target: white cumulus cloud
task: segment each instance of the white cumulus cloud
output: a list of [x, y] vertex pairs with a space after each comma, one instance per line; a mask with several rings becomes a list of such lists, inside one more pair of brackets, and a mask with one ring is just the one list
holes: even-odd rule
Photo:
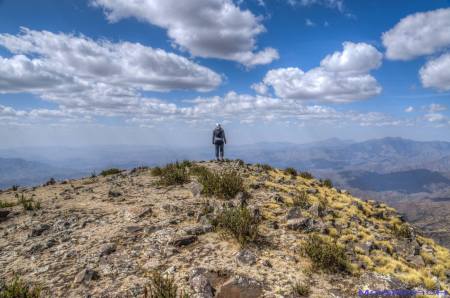
[[[450, 90], [450, 53], [445, 54], [437, 58], [429, 61], [420, 69], [419, 73], [421, 81], [423, 86], [429, 88], [433, 88], [446, 91]], [[450, 33], [450, 27], [449, 30]]]
[[433, 54], [450, 46], [450, 8], [446, 8], [427, 12], [415, 13], [404, 18], [391, 29], [382, 35], [382, 41], [387, 50], [386, 53], [387, 58], [394, 60], [409, 60], [420, 56]]
[[296, 67], [274, 69], [269, 71], [263, 79], [265, 85], [273, 87], [276, 95], [282, 98], [296, 99], [301, 100], [316, 100], [334, 102], [349, 102], [368, 98], [380, 94], [382, 89], [374, 77], [369, 74], [370, 70], [378, 68], [381, 64], [382, 58], [382, 54], [376, 50], [373, 46], [363, 43], [359, 43], [345, 42], [343, 51], [334, 53], [325, 57], [321, 62], [320, 66], [312, 69], [306, 72]]
[[256, 37], [267, 29], [261, 24], [262, 19], [248, 10], [243, 10], [231, 0], [192, 0], [188, 1], [168, 0], [161, 1], [157, 0], [91, 0], [94, 6], [103, 8], [109, 21], [116, 22], [122, 19], [131, 17], [157, 26], [166, 29], [169, 37], [181, 48], [189, 51], [192, 55], [200, 57], [225, 59], [239, 62], [247, 66], [262, 64], [267, 64], [278, 58], [278, 52], [272, 48], [268, 48], [258, 51], [256, 47]]

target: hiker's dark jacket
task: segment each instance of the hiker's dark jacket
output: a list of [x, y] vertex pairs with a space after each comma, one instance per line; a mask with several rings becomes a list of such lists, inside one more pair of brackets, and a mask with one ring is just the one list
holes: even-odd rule
[[213, 132], [212, 139], [212, 143], [215, 144], [226, 144], [226, 139], [224, 130], [220, 127], [221, 128], [215, 128]]

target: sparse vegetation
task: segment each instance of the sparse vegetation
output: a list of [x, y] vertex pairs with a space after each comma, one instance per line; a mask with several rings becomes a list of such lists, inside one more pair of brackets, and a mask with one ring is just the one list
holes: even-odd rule
[[326, 179], [322, 181], [323, 185], [328, 188], [333, 188], [333, 184], [331, 180], [330, 179]]
[[273, 168], [271, 165], [267, 164], [263, 164], [262, 163], [261, 168], [266, 171], [270, 171], [274, 169]]
[[284, 170], [286, 174], [290, 175], [294, 177], [297, 176], [297, 172], [296, 169], [292, 168], [293, 167], [289, 167]]
[[112, 168], [104, 170], [99, 174], [104, 177], [107, 176], [121, 173], [122, 171], [119, 169], [115, 168]]
[[29, 284], [24, 282], [19, 278], [17, 277], [9, 283], [3, 284], [2, 285], [0, 281], [0, 298], [37, 298], [41, 297], [41, 291], [40, 287], [34, 287]]
[[94, 170], [92, 173], [91, 171], [91, 175], [90, 178], [96, 178], [97, 176], [96, 172]]
[[153, 167], [151, 170], [151, 175], [154, 176], [161, 176], [162, 172], [162, 169], [160, 167], [156, 166], [157, 167]]
[[161, 171], [159, 183], [166, 186], [173, 185], [180, 185], [189, 182], [189, 177], [188, 172], [185, 166], [181, 163], [181, 164], [177, 162], [176, 163], [172, 163], [168, 164], [163, 168], [161, 168]]
[[56, 183], [56, 181], [53, 177], [49, 179], [44, 185], [45, 186], [55, 185]]
[[12, 191], [17, 191], [19, 187], [19, 185], [12, 185], [11, 188]]
[[235, 160], [239, 166], [244, 166], [245, 164], [245, 162], [244, 161], [240, 159], [237, 159]]
[[202, 193], [208, 196], [215, 196], [222, 199], [231, 199], [235, 197], [239, 192], [245, 192], [243, 180], [236, 171], [223, 171], [219, 173], [214, 172], [210, 171], [206, 169], [197, 169], [196, 172], [198, 174], [198, 178], [199, 182], [203, 185], [203, 189]]
[[153, 271], [150, 277], [150, 281], [148, 285], [144, 291], [144, 298], [178, 298], [176, 297], [185, 298], [189, 297], [182, 293], [178, 293], [179, 291], [177, 286], [173, 278], [164, 276], [161, 272], [157, 271]]
[[27, 211], [32, 211], [36, 210], [41, 209], [41, 203], [39, 202], [34, 201], [33, 197], [29, 199], [25, 198], [23, 194], [22, 194], [18, 202], [18, 204], [22, 205], [23, 209]]
[[299, 172], [299, 176], [305, 179], [312, 179], [314, 178], [312, 174], [306, 171], [301, 171], [303, 172]]
[[258, 229], [259, 221], [251, 212], [248, 208], [244, 207], [225, 208], [212, 222], [215, 227], [223, 229], [234, 237], [243, 246], [244, 246], [251, 242], [255, 241], [258, 235]]
[[292, 286], [292, 293], [294, 297], [308, 297], [310, 294], [310, 289], [309, 285], [303, 283], [297, 282]]
[[0, 201], [0, 209], [3, 208], [7, 208], [12, 207], [16, 205], [15, 203]]
[[304, 190], [297, 195], [292, 198], [292, 200], [293, 206], [303, 208], [301, 209], [306, 209], [310, 207], [310, 203], [309, 202], [307, 193]]
[[399, 238], [406, 238], [408, 239], [412, 237], [412, 233], [410, 227], [406, 224], [395, 224], [397, 225], [393, 225], [392, 231], [395, 236]]
[[307, 239], [305, 244], [303, 248], [304, 252], [311, 260], [316, 268], [321, 269], [325, 271], [333, 273], [344, 272], [350, 272], [350, 266], [344, 248], [331, 241], [321, 237], [315, 234], [311, 234]]

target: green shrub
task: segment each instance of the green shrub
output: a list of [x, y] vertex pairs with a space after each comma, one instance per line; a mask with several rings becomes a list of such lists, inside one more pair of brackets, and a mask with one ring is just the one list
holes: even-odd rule
[[12, 207], [16, 205], [15, 203], [11, 203], [2, 201], [0, 201], [0, 208], [5, 208]]
[[201, 176], [206, 175], [210, 173], [209, 169], [204, 166], [198, 165], [193, 165], [193, 166], [189, 168], [189, 173], [196, 176]]
[[147, 288], [145, 286], [144, 294], [144, 298], [167, 298], [188, 297], [182, 294], [178, 295], [178, 288], [173, 278], [164, 276], [159, 271], [154, 271], [150, 277], [150, 281]]
[[181, 164], [177, 162], [176, 163], [172, 163], [168, 164], [163, 168], [161, 168], [161, 171], [159, 183], [166, 186], [173, 185], [180, 185], [189, 182], [189, 176], [186, 167]]
[[30, 198], [31, 199], [26, 199], [23, 194], [22, 194], [18, 202], [18, 204], [22, 205], [23, 209], [27, 211], [31, 211], [41, 209], [41, 205], [40, 202], [35, 202], [34, 199]]
[[410, 227], [406, 224], [397, 224], [392, 227], [393, 234], [397, 237], [400, 238], [405, 238], [409, 239], [412, 237], [412, 233]]
[[303, 171], [299, 173], [299, 177], [300, 176], [305, 179], [312, 179], [314, 178], [312, 174], [306, 171]]
[[90, 178], [96, 178], [97, 176], [96, 171], [95, 173], [95, 169], [92, 173], [91, 171], [91, 175]]
[[348, 259], [343, 248], [335, 243], [325, 239], [315, 234], [309, 235], [303, 248], [304, 253], [310, 258], [313, 263], [314, 268], [315, 267], [331, 273], [345, 272], [349, 272], [350, 268]]
[[296, 177], [294, 176], [297, 176], [297, 172], [294, 168], [290, 167], [289, 167], [284, 170], [286, 174]]
[[31, 285], [24, 282], [20, 279], [16, 277], [14, 280], [9, 283], [3, 284], [3, 286], [0, 282], [0, 298], [37, 298], [41, 297], [41, 289], [38, 287], [32, 287]]
[[310, 287], [309, 285], [297, 282], [292, 287], [292, 293], [294, 297], [308, 297], [310, 294]]
[[301, 209], [306, 209], [310, 207], [311, 206], [309, 202], [307, 193], [304, 190], [297, 195], [293, 197], [293, 206], [303, 208]]
[[324, 179], [326, 180], [322, 180], [324, 181], [322, 182], [325, 187], [329, 188], [333, 188], [333, 184], [331, 180], [329, 179]]
[[115, 168], [111, 168], [109, 169], [103, 170], [100, 174], [100, 175], [105, 177], [106, 176], [117, 174], [121, 173], [122, 171], [119, 169]]
[[223, 229], [235, 238], [243, 247], [250, 242], [255, 241], [258, 235], [258, 231], [259, 219], [256, 218], [248, 208], [244, 207], [233, 207], [222, 210], [212, 222], [215, 227]]
[[200, 171], [198, 176], [198, 180], [203, 186], [202, 193], [208, 196], [215, 196], [222, 199], [231, 199], [235, 197], [239, 192], [245, 192], [243, 180], [236, 171], [228, 170], [220, 172], [213, 172], [206, 169]]
[[12, 185], [11, 190], [13, 191], [17, 191], [19, 187], [19, 185]]
[[161, 176], [162, 174], [162, 169], [159, 167], [157, 166], [151, 169], [151, 175], [154, 176]]
[[193, 166], [193, 163], [191, 161], [187, 160], [183, 160], [180, 164], [180, 166], [184, 167], [188, 167], [188, 168]]

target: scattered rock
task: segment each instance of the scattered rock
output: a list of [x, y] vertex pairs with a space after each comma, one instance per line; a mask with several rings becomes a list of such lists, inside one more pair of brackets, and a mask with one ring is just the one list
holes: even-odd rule
[[284, 203], [284, 199], [283, 198], [280, 194], [276, 193], [272, 196], [272, 199], [277, 203], [282, 204]]
[[32, 255], [42, 251], [43, 249], [44, 251], [44, 246], [40, 243], [36, 243], [31, 246], [31, 248], [26, 252], [31, 255]]
[[252, 265], [256, 263], [256, 255], [252, 252], [249, 250], [245, 249], [240, 251], [236, 254], [236, 260], [239, 264], [246, 265]]
[[193, 197], [199, 197], [203, 189], [203, 185], [197, 182], [194, 181], [190, 183], [189, 188], [191, 192]]
[[302, 213], [300, 208], [298, 207], [293, 207], [289, 209], [287, 213], [286, 218], [288, 220], [301, 218], [302, 217]]
[[110, 189], [108, 193], [108, 197], [112, 198], [116, 198], [122, 196], [122, 192], [121, 192], [117, 190]]
[[127, 232], [131, 233], [135, 233], [140, 231], [144, 228], [140, 226], [127, 226], [126, 229]]
[[260, 283], [253, 279], [245, 277], [239, 276], [235, 276], [230, 279], [221, 286], [216, 296], [218, 298], [254, 298], [261, 297], [263, 289]]
[[211, 285], [206, 275], [207, 271], [206, 269], [202, 268], [196, 268], [191, 271], [190, 279], [189, 277], [189, 282], [191, 287], [194, 292], [194, 297], [201, 298], [210, 298], [214, 297], [214, 290]]
[[193, 243], [198, 240], [198, 237], [194, 235], [189, 235], [187, 236], [179, 236], [169, 242], [169, 244], [174, 246], [179, 247], [186, 246]]
[[420, 255], [416, 255], [408, 257], [407, 256], [406, 260], [411, 263], [418, 268], [423, 268], [425, 265], [425, 263], [423, 259]]
[[185, 228], [184, 230], [186, 234], [191, 235], [196, 235], [196, 236], [204, 234], [212, 231], [213, 230], [213, 226], [209, 224], [205, 225], [195, 226]]
[[313, 195], [318, 193], [319, 191], [317, 189], [313, 188], [309, 188], [307, 191], [308, 194], [313, 194]]
[[271, 268], [272, 268], [272, 265], [270, 261], [268, 260], [263, 260], [261, 264], [266, 267]]
[[10, 210], [0, 210], [0, 221], [6, 220], [9, 214], [10, 214]]
[[297, 219], [292, 219], [288, 220], [286, 226], [288, 229], [302, 231], [306, 233], [323, 230], [325, 228], [323, 224], [323, 223], [316, 221], [311, 218], [299, 218]]
[[37, 227], [32, 229], [30, 235], [30, 237], [35, 237], [40, 236], [46, 231], [50, 229], [50, 225], [46, 224], [42, 224], [38, 226]]
[[112, 243], [108, 243], [101, 246], [99, 254], [100, 257], [104, 256], [109, 255], [116, 251], [116, 245]]
[[92, 281], [94, 280], [98, 280], [100, 277], [97, 271], [87, 268], [78, 273], [75, 278], [74, 281], [74, 283], [78, 284], [82, 283], [87, 284]]

